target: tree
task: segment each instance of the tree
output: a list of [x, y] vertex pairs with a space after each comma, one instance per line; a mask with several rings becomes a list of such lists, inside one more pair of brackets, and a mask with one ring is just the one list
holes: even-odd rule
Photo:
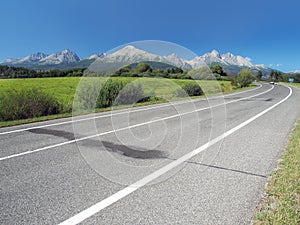
[[152, 70], [149, 64], [147, 64], [142, 62], [137, 65], [135, 70], [137, 70], [135, 71], [141, 73], [146, 72], [152, 72]]
[[132, 70], [131, 65], [128, 65], [123, 67], [120, 69], [121, 74], [123, 72], [130, 72]]
[[131, 65], [126, 65], [128, 66], [125, 66], [116, 71], [115, 74], [116, 76], [120, 76], [125, 73], [128, 73], [132, 71]]
[[175, 67], [177, 68], [172, 68], [171, 71], [173, 73], [183, 73], [184, 72], [181, 68]]
[[269, 79], [273, 81], [274, 81], [275, 77], [275, 71], [273, 70], [272, 69], [269, 75]]
[[261, 80], [263, 75], [261, 71], [259, 70], [256, 76], [257, 80], [260, 81]]
[[177, 95], [178, 97], [195, 96], [199, 96], [204, 94], [203, 90], [202, 89], [199, 85], [198, 83], [194, 82], [191, 82], [187, 83], [181, 88], [177, 90]]
[[252, 71], [249, 69], [245, 69], [241, 70], [237, 77], [237, 82], [241, 88], [246, 87], [248, 87], [254, 80], [254, 76], [253, 78]]
[[223, 70], [222, 66], [219, 64], [214, 65], [216, 66], [210, 66], [210, 68], [212, 72], [213, 73], [214, 73], [218, 74], [222, 76], [226, 76], [227, 75]]
[[142, 86], [141, 83], [137, 83], [136, 85], [133, 83], [129, 83], [120, 91], [118, 96], [115, 101], [116, 105], [132, 104], [145, 101], [147, 100]]
[[274, 81], [278, 81], [282, 80], [282, 73], [278, 71], [273, 70], [270, 72], [269, 79], [269, 80]]
[[281, 81], [282, 79], [282, 73], [278, 71], [276, 71], [275, 74], [275, 81]]

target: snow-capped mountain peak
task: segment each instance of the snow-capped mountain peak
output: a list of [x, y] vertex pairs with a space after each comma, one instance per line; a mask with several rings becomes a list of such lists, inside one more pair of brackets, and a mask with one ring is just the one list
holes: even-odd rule
[[150, 57], [150, 58], [154, 57], [154, 58], [158, 56], [153, 54], [137, 48], [131, 45], [128, 45], [124, 47], [115, 52], [108, 55], [109, 57], [120, 56], [128, 56], [130, 57], [137, 56]]
[[216, 50], [212, 50], [212, 52], [210, 53], [206, 53], [209, 55], [213, 57], [220, 58], [221, 58], [221, 57], [220, 53]]
[[41, 64], [45, 64], [49, 65], [54, 64], [71, 63], [78, 62], [80, 61], [80, 59], [77, 54], [72, 51], [68, 49], [66, 49], [62, 51], [57, 53], [54, 53], [46, 57], [39, 61]]
[[3, 64], [12, 64], [17, 63], [19, 59], [11, 58], [7, 58], [9, 59], [5, 59], [2, 63]]
[[20, 64], [22, 62], [38, 62], [43, 59], [47, 57], [48, 55], [45, 54], [40, 52], [36, 52], [38, 53], [32, 54], [19, 60]]
[[185, 61], [185, 60], [179, 57], [178, 56], [176, 53], [172, 53], [172, 54], [165, 56], [164, 57], [164, 61], [166, 61], [166, 62], [176, 66], [179, 67], [185, 68], [189, 68], [192, 66], [188, 66], [188, 65]]
[[223, 56], [221, 56], [224, 60], [229, 59], [234, 57], [235, 56], [231, 53], [229, 52], [227, 53], [221, 55]]
[[260, 69], [269, 69], [266, 65], [262, 64], [257, 64], [254, 66]]
[[[198, 62], [202, 61], [208, 65], [209, 65], [213, 63], [227, 64], [222, 58], [220, 54], [217, 50], [213, 50], [212, 52], [205, 53], [205, 54], [199, 57], [196, 57], [194, 60], [197, 62]], [[191, 62], [192, 64], [196, 64], [198, 63]]]
[[178, 59], [183, 60], [179, 57], [177, 57], [179, 56], [175, 53], [173, 53], [164, 57], [170, 59], [175, 59], [176, 60]]
[[295, 70], [288, 73], [296, 74], [300, 74], [300, 70]]
[[254, 66], [248, 59], [241, 56], [236, 56], [229, 52], [225, 54], [222, 54], [221, 56], [222, 60], [223, 60], [227, 63], [232, 65], [243, 66], [250, 67], [254, 67]]
[[129, 45], [109, 54], [105, 55], [105, 57], [99, 58], [89, 67], [90, 70], [95, 71], [111, 71], [120, 69], [121, 67], [135, 63], [146, 61], [153, 61], [160, 62], [164, 60], [165, 59], [161, 56], [156, 55], [137, 48], [131, 45]]
[[160, 61], [164, 58], [161, 56], [159, 56], [145, 51], [137, 48], [133, 46], [129, 45], [128, 45], [110, 54], [106, 55], [103, 59], [112, 61], [113, 60], [116, 62], [125, 62], [130, 64], [133, 63], [143, 61]]
[[2, 63], [13, 64], [11, 65], [17, 64], [32, 63], [36, 63], [43, 59], [43, 58], [47, 57], [47, 55], [43, 53], [39, 52], [32, 54], [23, 58], [16, 59], [12, 59], [14, 58], [4, 60], [4, 62]]

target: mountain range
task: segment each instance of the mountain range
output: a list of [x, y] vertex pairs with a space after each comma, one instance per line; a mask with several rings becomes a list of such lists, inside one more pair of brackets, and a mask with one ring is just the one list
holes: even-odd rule
[[293, 71], [288, 72], [291, 74], [300, 74], [300, 70], [295, 70]]
[[221, 64], [224, 69], [230, 74], [236, 74], [243, 68], [249, 68], [254, 71], [261, 71], [265, 74], [269, 73], [271, 69], [262, 64], [254, 65], [248, 57], [236, 56], [231, 53], [221, 54], [216, 50], [206, 53], [202, 56], [198, 56], [190, 60], [188, 60], [178, 57], [175, 53], [165, 56], [150, 53], [130, 45], [128, 45], [110, 54], [102, 53], [97, 53], [85, 58], [81, 58], [74, 52], [68, 49], [48, 55], [40, 52], [18, 59], [7, 59], [0, 63], [2, 65], [6, 65], [18, 67], [24, 67], [32, 69], [56, 69], [79, 68], [85, 68], [89, 67], [95, 70], [116, 70], [123, 66], [143, 61], [153, 61], [167, 63], [181, 68], [194, 69], [202, 66], [209, 65]]

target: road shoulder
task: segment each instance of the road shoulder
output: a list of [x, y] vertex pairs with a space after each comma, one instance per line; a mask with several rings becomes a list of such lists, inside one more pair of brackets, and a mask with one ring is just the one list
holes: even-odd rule
[[264, 197], [262, 201], [257, 210], [254, 224], [260, 225], [261, 224], [287, 224], [296, 225], [300, 223], [300, 118], [299, 118], [290, 138], [289, 143], [287, 147], [279, 164], [278, 168], [271, 176], [267, 185], [266, 185]]

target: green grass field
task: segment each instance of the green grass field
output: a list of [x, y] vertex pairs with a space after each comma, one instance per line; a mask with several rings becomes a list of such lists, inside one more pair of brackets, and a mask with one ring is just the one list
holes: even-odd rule
[[[3, 92], [14, 89], [27, 88], [40, 88], [53, 95], [58, 98], [60, 102], [64, 105], [69, 104], [73, 101], [74, 95], [81, 79], [80, 77], [64, 77], [60, 78], [54, 78], [12, 79], [0, 79], [0, 93]], [[121, 80], [125, 82], [137, 80], [137, 81], [142, 83], [144, 88], [144, 92], [149, 92], [154, 91], [156, 95], [161, 96], [167, 98], [171, 98], [177, 88], [179, 88], [185, 84], [194, 81], [188, 80], [169, 79], [153, 78], [139, 78], [139, 79], [127, 77], [114, 77], [111, 79], [117, 80]], [[220, 90], [217, 86], [217, 83], [225, 87], [224, 93], [233, 91], [229, 81], [224, 81], [220, 82], [212, 81], [199, 81], [201, 87], [205, 90], [207, 94], [214, 94], [220, 92]], [[99, 78], [88, 77], [83, 79], [85, 81], [95, 82], [95, 80], [104, 82], [106, 78], [101, 77]]]
[[[72, 107], [74, 96], [78, 87], [81, 87], [83, 83], [94, 83], [98, 82], [103, 83], [108, 79], [102, 76], [97, 78], [93, 77], [63, 77], [61, 78], [54, 78], [10, 79], [0, 79], [0, 94], [3, 93], [14, 90], [22, 89], [39, 88], [52, 95], [59, 100], [60, 103], [66, 108]], [[144, 78], [122, 77], [113, 77], [112, 80], [120, 80], [124, 82], [137, 82], [141, 83], [146, 94], [153, 93], [161, 99], [157, 101], [145, 102], [136, 106], [152, 104], [169, 101], [175, 101], [181, 99], [176, 96], [176, 90], [180, 89], [184, 85], [191, 82], [196, 82], [192, 80], [169, 79], [159, 78]], [[234, 89], [229, 81], [197, 81], [203, 90], [206, 96], [222, 94], [246, 89], [248, 88], [238, 89]], [[27, 119], [23, 120], [0, 122], [0, 127], [39, 121], [64, 117], [71, 116], [71, 113], [66, 113], [64, 114], [47, 116], [39, 118]], [[110, 109], [99, 109], [96, 111], [104, 111]], [[118, 108], [125, 108], [122, 106]]]
[[46, 91], [47, 92], [52, 94], [59, 99], [62, 103], [63, 104], [67, 104], [73, 100], [75, 91], [80, 79], [79, 77], [65, 77], [61, 78], [35, 78], [29, 79], [31, 78], [21, 79], [0, 79], [0, 93], [3, 92], [14, 89], [27, 88], [40, 88]]

